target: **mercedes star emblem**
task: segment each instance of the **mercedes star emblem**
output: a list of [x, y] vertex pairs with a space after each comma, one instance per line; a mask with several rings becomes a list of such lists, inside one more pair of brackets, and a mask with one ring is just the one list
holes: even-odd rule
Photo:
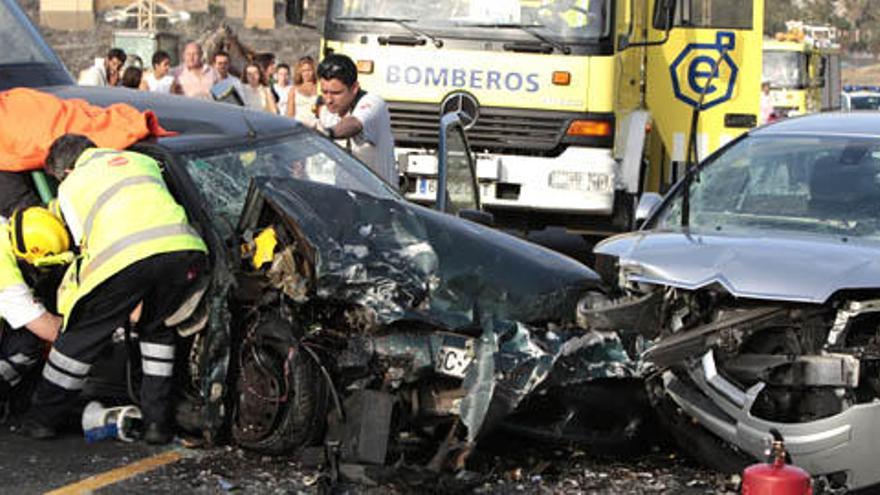
[[473, 127], [479, 116], [479, 104], [475, 97], [465, 92], [455, 92], [447, 96], [442, 102], [440, 107], [441, 111], [441, 116], [451, 112], [457, 113], [464, 129], [467, 130]]

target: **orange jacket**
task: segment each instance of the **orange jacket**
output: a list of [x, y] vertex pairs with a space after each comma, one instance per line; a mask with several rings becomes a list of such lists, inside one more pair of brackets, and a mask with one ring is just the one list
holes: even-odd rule
[[105, 108], [94, 106], [84, 100], [76, 99], [64, 100], [50, 94], [26, 88], [16, 88], [0, 93], [0, 171], [16, 172], [41, 169], [44, 163], [51, 145], [55, 139], [66, 133], [75, 133], [87, 136], [102, 148], [123, 149], [136, 142], [151, 135], [159, 137], [175, 134], [160, 127], [157, 118], [151, 111], [141, 112], [127, 104], [115, 104]]

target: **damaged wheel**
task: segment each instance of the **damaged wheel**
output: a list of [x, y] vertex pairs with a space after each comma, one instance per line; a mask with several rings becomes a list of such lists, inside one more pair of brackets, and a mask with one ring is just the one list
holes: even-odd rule
[[328, 395], [327, 388], [318, 366], [293, 337], [289, 324], [280, 320], [271, 320], [261, 325], [252, 337], [243, 342], [238, 353], [238, 369], [232, 419], [232, 436], [236, 443], [245, 448], [269, 454], [283, 454], [319, 441], [323, 435], [327, 413]]
[[752, 458], [711, 433], [682, 411], [669, 396], [664, 393], [662, 385], [657, 378], [651, 385], [651, 397], [659, 424], [672, 440], [682, 451], [698, 462], [713, 469], [728, 474], [738, 474], [749, 465], [756, 461]]

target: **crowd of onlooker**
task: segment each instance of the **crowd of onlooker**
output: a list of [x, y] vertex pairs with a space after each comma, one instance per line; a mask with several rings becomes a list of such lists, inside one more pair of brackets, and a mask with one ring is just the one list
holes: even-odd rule
[[318, 100], [318, 91], [316, 63], [310, 56], [302, 57], [292, 66], [285, 63], [277, 63], [273, 53], [259, 53], [241, 69], [239, 77], [232, 75], [231, 56], [222, 50], [213, 53], [210, 60], [205, 60], [202, 48], [197, 42], [189, 42], [182, 52], [182, 64], [172, 68], [170, 54], [160, 49], [154, 53], [149, 67], [136, 56], [128, 56], [122, 49], [114, 48], [108, 51], [105, 58], [80, 73], [79, 85], [100, 86], [119, 86], [139, 90], [182, 95], [195, 98], [212, 99], [212, 90], [216, 89], [218, 84], [232, 85], [244, 106], [294, 118], [311, 127], [316, 125], [316, 104]]
[[160, 50], [153, 54], [150, 68], [145, 70], [141, 61], [134, 61], [118, 48], [111, 49], [105, 58], [80, 74], [79, 84], [97, 86], [122, 86], [137, 90], [183, 95], [188, 97], [237, 103], [249, 108], [290, 117], [326, 135], [367, 165], [392, 187], [397, 187], [399, 179], [388, 107], [382, 98], [361, 88], [356, 65], [348, 56], [331, 53], [318, 64], [310, 57], [301, 57], [293, 67], [283, 63], [278, 64], [271, 53], [255, 54], [244, 63], [239, 77], [233, 76], [231, 55], [218, 50], [207, 60], [199, 43], [191, 42], [184, 47], [181, 64], [172, 69], [170, 54]]

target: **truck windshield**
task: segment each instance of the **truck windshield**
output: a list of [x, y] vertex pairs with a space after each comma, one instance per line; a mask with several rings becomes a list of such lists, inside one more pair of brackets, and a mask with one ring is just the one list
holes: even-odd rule
[[[608, 35], [611, 24], [609, 14], [609, 0], [390, 0], [374, 1], [352, 0], [331, 0], [329, 9], [331, 22], [343, 23], [400, 20], [424, 30], [435, 28], [443, 31], [444, 35], [456, 37], [455, 28], [473, 28], [489, 31], [513, 27], [518, 29], [527, 28], [542, 36], [568, 43], [590, 42]], [[526, 32], [523, 36], [533, 40]], [[479, 37], [487, 37], [484, 32]]]
[[25, 64], [52, 64], [56, 62], [38, 37], [36, 32], [24, 23], [28, 22], [21, 18], [19, 12], [14, 12], [6, 0], [1, 0], [0, 5], [0, 44], [3, 48], [0, 52], [0, 65]]
[[770, 82], [771, 88], [790, 89], [801, 89], [807, 87], [807, 59], [806, 54], [794, 51], [765, 51], [763, 63], [763, 79]]

